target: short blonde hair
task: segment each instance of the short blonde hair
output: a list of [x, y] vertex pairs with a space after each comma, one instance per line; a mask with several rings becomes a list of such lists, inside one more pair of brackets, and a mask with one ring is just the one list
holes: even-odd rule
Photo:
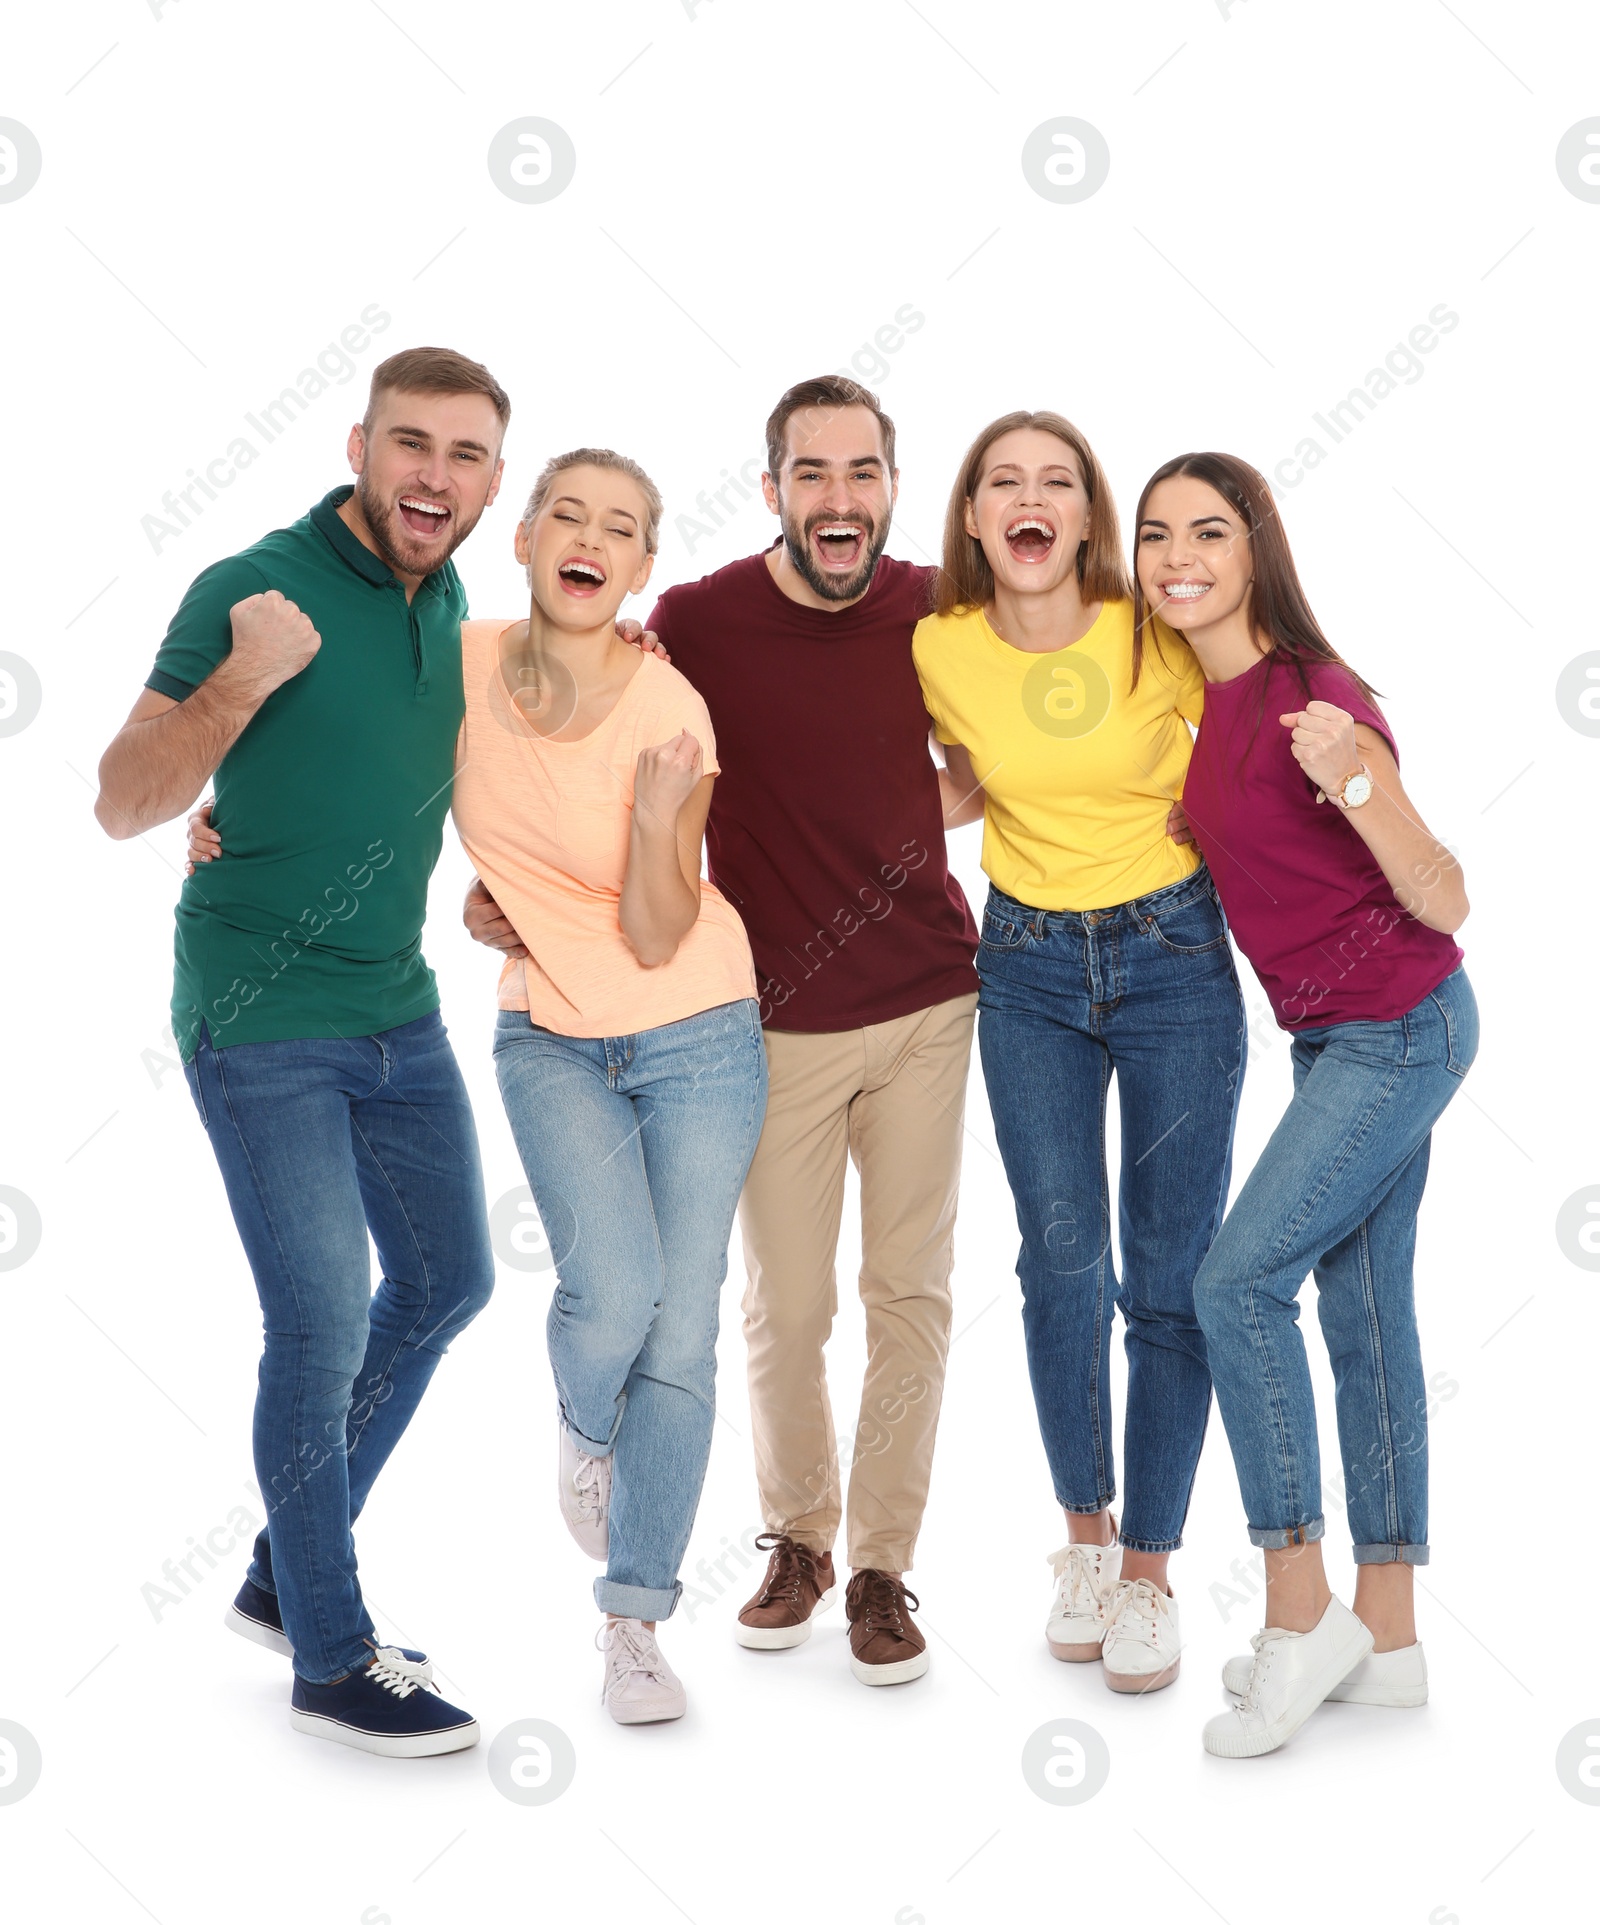
[[553, 482], [563, 472], [583, 465], [624, 474], [637, 484], [645, 499], [647, 514], [644, 532], [646, 552], [651, 556], [657, 552], [663, 504], [659, 490], [638, 462], [611, 449], [584, 447], [550, 458], [538, 476], [521, 518], [521, 528], [529, 528], [549, 497]]

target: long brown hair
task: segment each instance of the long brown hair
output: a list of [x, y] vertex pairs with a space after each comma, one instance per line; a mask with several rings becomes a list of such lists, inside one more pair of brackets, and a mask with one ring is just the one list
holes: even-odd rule
[[[1242, 458], [1218, 452], [1194, 452], [1168, 460], [1149, 478], [1139, 498], [1134, 531], [1135, 544], [1140, 540], [1150, 497], [1157, 485], [1173, 477], [1194, 477], [1214, 489], [1243, 521], [1249, 542], [1253, 582], [1249, 598], [1249, 621], [1252, 637], [1267, 655], [1292, 667], [1306, 701], [1311, 697], [1309, 666], [1320, 663], [1342, 667], [1367, 699], [1376, 701], [1377, 693], [1332, 646], [1318, 624], [1301, 583], [1276, 504], [1266, 479]], [[1135, 662], [1142, 635], [1153, 619], [1135, 568]]]
[[1040, 429], [1065, 443], [1077, 456], [1090, 509], [1090, 531], [1077, 550], [1076, 571], [1084, 601], [1129, 601], [1133, 592], [1122, 551], [1118, 516], [1105, 472], [1082, 432], [1058, 412], [1017, 410], [996, 419], [981, 431], [967, 451], [951, 492], [945, 521], [941, 567], [936, 578], [934, 611], [943, 616], [962, 609], [982, 609], [994, 598], [994, 575], [979, 540], [965, 531], [965, 512], [977, 486], [989, 450], [1002, 436], [1021, 429]]

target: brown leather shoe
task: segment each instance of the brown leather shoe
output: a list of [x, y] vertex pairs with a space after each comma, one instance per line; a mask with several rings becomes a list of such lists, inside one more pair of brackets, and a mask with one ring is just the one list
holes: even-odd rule
[[766, 1533], [755, 1540], [756, 1549], [771, 1549], [765, 1580], [753, 1598], [740, 1611], [734, 1632], [738, 1643], [748, 1648], [779, 1649], [795, 1646], [809, 1638], [814, 1614], [832, 1602], [836, 1583], [831, 1552], [820, 1553], [782, 1533]]
[[898, 1578], [880, 1570], [866, 1569], [853, 1574], [846, 1589], [846, 1611], [850, 1624], [851, 1666], [856, 1679], [871, 1686], [908, 1682], [924, 1674], [929, 1664], [925, 1638], [910, 1616], [920, 1603]]

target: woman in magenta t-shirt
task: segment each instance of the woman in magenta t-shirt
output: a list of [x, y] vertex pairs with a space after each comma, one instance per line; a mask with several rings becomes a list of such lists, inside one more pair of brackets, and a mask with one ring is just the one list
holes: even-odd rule
[[[1221, 1756], [1254, 1756], [1278, 1747], [1328, 1697], [1400, 1707], [1426, 1700], [1426, 1672], [1413, 1614], [1412, 1570], [1428, 1560], [1426, 1399], [1413, 1297], [1413, 1252], [1432, 1129], [1476, 1054], [1478, 1015], [1453, 934], [1469, 912], [1460, 867], [1422, 822], [1401, 784], [1394, 738], [1368, 687], [1326, 641], [1306, 601], [1268, 483], [1241, 459], [1211, 452], [1181, 456], [1156, 471], [1139, 502], [1136, 532], [1138, 620], [1158, 614], [1189, 641], [1205, 677], [1204, 711], [1182, 798], [1236, 938], [1291, 1034], [1295, 1096], [1219, 1231], [1195, 1281], [1196, 1306], [1254, 1543], [1265, 1551], [1266, 1626], [1223, 1674], [1237, 1704], [1205, 1726], [1205, 1748]], [[1298, 1292], [1311, 1270], [1335, 1381], [1338, 1426], [1358, 1580], [1353, 1613], [1331, 1595], [1322, 1566], [1322, 1483], [1311, 1382], [1298, 1323]]]

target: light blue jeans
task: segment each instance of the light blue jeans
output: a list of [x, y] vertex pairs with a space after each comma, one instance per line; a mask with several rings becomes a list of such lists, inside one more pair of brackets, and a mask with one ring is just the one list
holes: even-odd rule
[[1428, 1562], [1427, 1399], [1413, 1295], [1413, 1263], [1418, 1210], [1426, 1181], [1431, 1128], [1456, 1092], [1478, 1049], [1478, 1014], [1466, 973], [1461, 968], [1394, 1022], [1347, 1022], [1296, 1032], [1292, 1046], [1294, 1098], [1223, 1222], [1195, 1280], [1195, 1303], [1255, 1545], [1275, 1549], [1322, 1538], [1324, 1525], [1316, 1417], [1297, 1300], [1308, 1271], [1316, 1273], [1318, 1314], [1333, 1370], [1347, 1514], [1357, 1563]]
[[670, 1617], [682, 1592], [678, 1574], [698, 1506], [714, 1425], [715, 1343], [735, 1207], [760, 1135], [768, 1074], [756, 1001], [748, 998], [630, 1036], [574, 1039], [536, 1027], [524, 1011], [499, 1012], [494, 1064], [510, 1124], [553, 1255], [558, 1279], [546, 1327], [561, 1416], [581, 1451], [613, 1458], [607, 1571], [593, 1587], [602, 1611], [654, 1621]]

